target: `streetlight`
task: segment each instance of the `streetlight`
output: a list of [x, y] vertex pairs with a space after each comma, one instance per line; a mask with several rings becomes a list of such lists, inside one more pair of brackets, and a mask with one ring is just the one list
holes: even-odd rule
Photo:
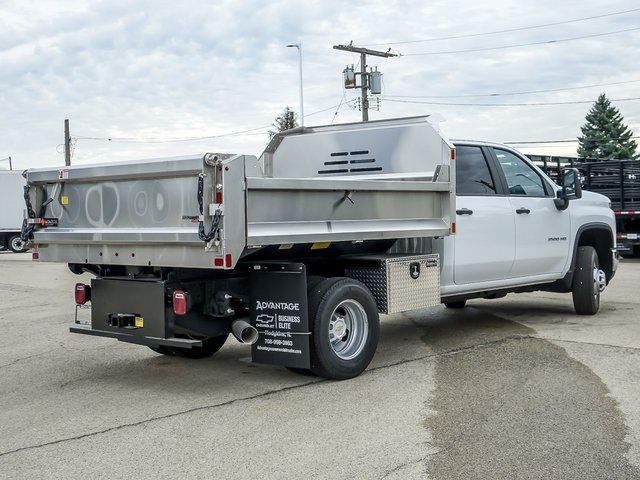
[[294, 47], [298, 49], [299, 57], [299, 67], [300, 89], [300, 126], [304, 128], [304, 119], [303, 96], [303, 82], [302, 61], [302, 42], [299, 43], [286, 45], [289, 49]]

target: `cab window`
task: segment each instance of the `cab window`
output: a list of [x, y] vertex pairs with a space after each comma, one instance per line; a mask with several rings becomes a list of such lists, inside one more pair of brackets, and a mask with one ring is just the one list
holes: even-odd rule
[[529, 196], [535, 196], [537, 197], [546, 196], [546, 191], [543, 179], [532, 167], [519, 157], [508, 151], [496, 148], [493, 149], [499, 164], [505, 176], [510, 195]]
[[486, 159], [481, 148], [476, 146], [456, 146], [456, 191], [457, 195], [492, 195], [496, 194], [496, 189], [494, 180], [492, 176]]

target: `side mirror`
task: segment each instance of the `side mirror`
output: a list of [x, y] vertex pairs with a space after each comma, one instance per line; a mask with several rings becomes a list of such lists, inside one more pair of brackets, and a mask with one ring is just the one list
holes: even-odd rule
[[582, 190], [579, 173], [578, 169], [574, 168], [570, 168], [562, 170], [562, 194], [565, 199], [569, 200], [580, 199], [582, 196]]
[[574, 168], [568, 168], [562, 170], [560, 182], [562, 190], [558, 192], [557, 198], [555, 202], [558, 209], [563, 210], [567, 208], [569, 200], [574, 200], [582, 198], [582, 188], [578, 169]]

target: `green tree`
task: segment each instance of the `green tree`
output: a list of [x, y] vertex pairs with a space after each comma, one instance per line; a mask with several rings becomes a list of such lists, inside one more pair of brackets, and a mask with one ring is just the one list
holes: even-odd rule
[[298, 127], [297, 114], [293, 111], [292, 111], [288, 105], [279, 116], [276, 117], [274, 122], [272, 125], [277, 129], [274, 131], [269, 131], [269, 139], [273, 138], [277, 133], [294, 128]]
[[581, 128], [582, 136], [578, 137], [579, 142], [578, 155], [583, 158], [606, 159], [631, 159], [636, 157], [637, 143], [631, 138], [633, 133], [623, 122], [623, 118], [618, 109], [614, 107], [603, 92], [598, 98], [586, 116], [586, 122]]

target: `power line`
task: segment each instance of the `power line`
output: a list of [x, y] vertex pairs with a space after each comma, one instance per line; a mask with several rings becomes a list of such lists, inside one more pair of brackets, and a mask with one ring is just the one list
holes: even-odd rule
[[353, 99], [346, 102], [344, 102], [344, 95], [340, 103], [324, 109], [307, 114], [304, 116], [309, 116], [328, 111], [332, 110], [335, 108], [339, 107], [344, 104], [354, 103], [357, 99]]
[[[555, 140], [533, 141], [526, 141], [516, 142], [518, 141], [503, 142], [501, 143], [512, 145], [547, 144], [551, 144], [574, 143], [579, 142], [579, 139], [574, 139]], [[607, 138], [596, 140], [587, 140], [586, 143], [604, 143], [612, 141], [621, 140], [626, 140], [627, 138], [623, 137], [617, 137], [615, 138]], [[628, 139], [636, 138], [640, 138], [640, 135], [631, 135]]]
[[[583, 104], [592, 104], [594, 100], [574, 101], [539, 102], [521, 103], [466, 103], [444, 102], [435, 102], [427, 101], [409, 100], [391, 99], [386, 97], [382, 97], [383, 101], [399, 103], [421, 104], [447, 106], [471, 106], [494, 107], [507, 107], [536, 106], [560, 105]], [[640, 97], [628, 97], [630, 98], [611, 99], [611, 101], [619, 102], [640, 100]]]
[[168, 138], [148, 138], [144, 139], [132, 137], [95, 137], [76, 135], [73, 137], [80, 140], [104, 141], [123, 143], [162, 143], [185, 142], [219, 138], [223, 137], [240, 135], [245, 134], [259, 130], [264, 130], [272, 127], [272, 125], [267, 125], [269, 126], [258, 127], [246, 130], [217, 135], [194, 137]]
[[640, 11], [640, 8], [627, 10], [581, 18], [543, 24], [499, 30], [470, 34], [466, 34], [449, 36], [437, 37], [425, 39], [379, 43], [366, 44], [366, 46], [376, 46], [395, 45], [421, 43], [475, 37], [520, 31], [560, 25], [580, 22], [595, 19], [619, 15]]
[[331, 120], [330, 124], [333, 125], [334, 122], [346, 97], [346, 89], [343, 88], [343, 94], [339, 105], [338, 105], [336, 110]]
[[471, 49], [453, 50], [444, 51], [424, 52], [400, 54], [401, 57], [412, 56], [428, 56], [448, 54], [469, 53], [476, 52], [497, 50], [539, 45], [560, 43], [583, 39], [600, 37], [633, 31], [640, 30], [640, 26], [631, 28], [607, 32], [579, 36], [561, 39], [549, 40], [516, 44], [503, 45], [497, 46]]
[[635, 80], [631, 80], [596, 84], [569, 87], [549, 89], [535, 90], [516, 92], [493, 93], [481, 94], [447, 95], [386, 95], [387, 97], [400, 98], [462, 98], [485, 97], [511, 96], [544, 93], [575, 90], [597, 87], [610, 86], [640, 82], [640, 78]]
[[[259, 134], [264, 134], [263, 130], [271, 129], [274, 125], [270, 125], [244, 130], [222, 134], [205, 136], [189, 137], [161, 138], [112, 137], [94, 137], [90, 136], [74, 135], [73, 138], [81, 140], [100, 141], [104, 141], [118, 143], [150, 143], [154, 144], [163, 143], [174, 143], [207, 140], [233, 136]], [[304, 115], [306, 117], [332, 110], [343, 103], [342, 103]], [[344, 103], [351, 103], [355, 101], [354, 99]]]

